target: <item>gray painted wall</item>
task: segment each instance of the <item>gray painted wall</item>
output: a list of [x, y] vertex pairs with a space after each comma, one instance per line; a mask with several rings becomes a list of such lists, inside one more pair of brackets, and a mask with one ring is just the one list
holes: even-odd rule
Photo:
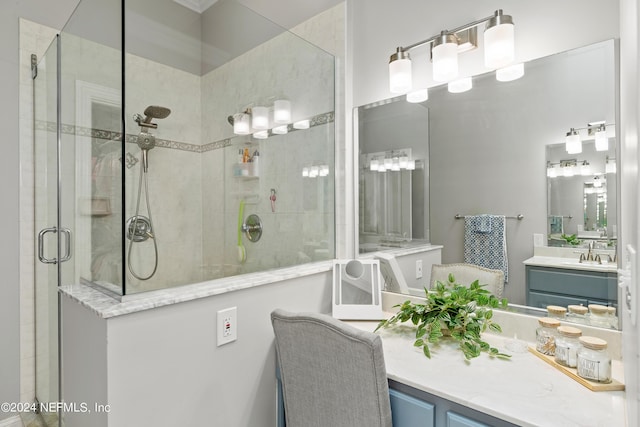
[[[0, 402], [19, 402], [20, 347], [19, 334], [20, 329], [19, 314], [19, 238], [19, 122], [19, 26], [19, 16], [56, 28], [61, 28], [78, 0], [63, 0], [53, 3], [34, 0], [22, 0], [20, 1], [3, 1], [0, 16], [0, 91], [3, 95], [0, 104], [0, 127], [3, 131], [3, 142], [0, 154], [0, 166], [2, 185], [0, 189], [0, 200], [3, 200], [3, 208], [0, 212], [0, 233], [3, 237], [3, 243], [0, 252], [0, 270], [3, 278], [0, 287], [0, 336], [2, 340], [0, 348]], [[0, 413], [0, 420], [16, 414]]]

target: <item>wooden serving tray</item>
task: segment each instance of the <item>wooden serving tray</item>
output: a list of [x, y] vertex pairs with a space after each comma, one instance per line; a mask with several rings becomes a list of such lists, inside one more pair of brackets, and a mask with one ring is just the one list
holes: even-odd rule
[[539, 352], [533, 347], [529, 346], [528, 348], [531, 353], [553, 366], [565, 374], [589, 389], [593, 391], [621, 391], [625, 390], [625, 385], [614, 378], [611, 383], [601, 383], [585, 379], [579, 376], [576, 369], [564, 366], [556, 362], [553, 356], [546, 355]]

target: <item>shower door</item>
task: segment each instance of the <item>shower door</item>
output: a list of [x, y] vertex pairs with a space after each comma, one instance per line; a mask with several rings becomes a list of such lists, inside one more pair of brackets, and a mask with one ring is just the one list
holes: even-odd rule
[[[32, 57], [32, 68], [34, 72], [33, 95], [34, 109], [34, 208], [36, 247], [35, 278], [35, 392], [37, 401], [43, 403], [60, 401], [59, 350], [59, 306], [58, 295], [60, 260], [69, 256], [69, 232], [58, 232], [61, 228], [59, 221], [59, 169], [58, 165], [59, 155], [58, 99], [59, 81], [58, 64], [59, 38], [57, 36], [35, 68], [36, 57]], [[59, 426], [57, 415], [42, 413], [48, 426]]]

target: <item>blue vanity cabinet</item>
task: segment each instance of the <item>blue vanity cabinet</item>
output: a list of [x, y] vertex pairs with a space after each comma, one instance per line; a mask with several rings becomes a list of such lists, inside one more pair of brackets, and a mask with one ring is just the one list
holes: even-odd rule
[[392, 423], [393, 427], [435, 427], [435, 406], [432, 404], [409, 395], [394, 389], [389, 389], [392, 414]]
[[389, 381], [393, 427], [426, 427], [430, 426], [447, 427], [516, 427], [516, 425], [490, 415], [421, 390], [416, 389], [407, 385], [393, 380]]
[[545, 309], [547, 305], [557, 305], [561, 306], [598, 304], [608, 306], [617, 306], [617, 273], [613, 272], [567, 269], [526, 265], [526, 305]]
[[447, 427], [490, 427], [484, 423], [480, 423], [471, 419], [458, 414], [457, 413], [448, 411], [446, 414]]

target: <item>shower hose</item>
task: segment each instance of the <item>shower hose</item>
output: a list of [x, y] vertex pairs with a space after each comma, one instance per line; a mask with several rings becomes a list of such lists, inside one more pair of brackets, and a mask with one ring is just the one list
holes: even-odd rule
[[129, 243], [127, 258], [128, 267], [130, 272], [136, 279], [144, 281], [153, 277], [157, 270], [158, 264], [158, 248], [156, 239], [154, 234], [152, 234], [153, 230], [154, 230], [150, 204], [149, 199], [148, 182], [147, 173], [140, 164], [140, 175], [137, 198], [135, 218], [133, 224], [133, 230], [134, 236], [137, 229], [141, 197], [142, 184], [144, 180], [146, 203], [150, 226], [151, 232], [147, 234], [153, 241], [155, 258], [153, 271], [149, 275], [145, 276], [138, 275], [135, 271], [131, 263], [131, 257], [133, 242], [134, 244], [133, 236], [131, 236]]

